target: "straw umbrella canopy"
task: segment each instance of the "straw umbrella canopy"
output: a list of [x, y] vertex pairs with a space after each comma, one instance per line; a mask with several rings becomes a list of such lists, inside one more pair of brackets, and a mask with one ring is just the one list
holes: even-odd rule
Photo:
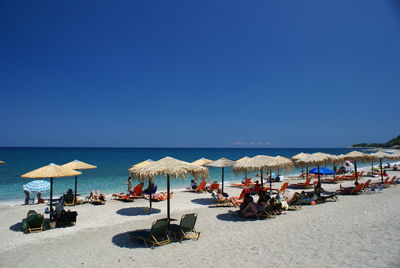
[[[288, 162], [278, 159], [277, 158], [265, 155], [258, 155], [256, 156], [249, 159], [249, 160], [238, 163], [233, 166], [233, 171], [236, 173], [252, 171], [260, 171], [261, 175], [261, 182], [263, 188], [263, 171], [267, 169], [278, 168], [283, 168], [288, 167], [292, 164], [290, 160], [290, 165]], [[270, 178], [270, 188], [272, 188], [272, 182]]]
[[[279, 162], [280, 160], [283, 164], [287, 164], [287, 167], [294, 165], [293, 164], [292, 160], [288, 158], [287, 158], [279, 155], [275, 157]], [[279, 177], [279, 173], [280, 169], [279, 167], [277, 171], [278, 175]]]
[[[74, 160], [70, 162], [63, 165], [62, 166], [62, 167], [66, 167], [75, 170], [79, 170], [94, 169], [98, 167], [78, 160]], [[75, 185], [74, 200], [74, 204], [77, 198], [77, 175], [75, 175]]]
[[[133, 173], [132, 173], [135, 168], [141, 168], [146, 166], [154, 162], [152, 159], [148, 159], [144, 161], [143, 161], [132, 166], [129, 170], [130, 173], [132, 177], [134, 176]], [[150, 212], [151, 214], [152, 204], [152, 200], [150, 196], [149, 201]], [[150, 190], [152, 180], [150, 178], [148, 181], [148, 189]]]
[[[250, 157], [246, 156], [244, 157], [243, 157], [235, 161], [237, 163], [241, 163], [242, 162], [250, 159]], [[246, 170], [245, 174], [246, 180], [248, 176], [247, 171]]]
[[204, 166], [209, 163], [213, 162], [213, 160], [208, 159], [204, 158], [200, 158], [200, 159], [194, 161], [191, 163], [196, 165], [203, 166]]
[[[383, 174], [382, 159], [398, 159], [400, 158], [400, 154], [398, 157], [398, 155], [386, 153], [386, 152], [379, 151], [375, 153], [372, 153], [370, 156], [372, 161], [375, 160], [379, 160], [380, 166], [381, 181], [383, 184]], [[372, 168], [371, 172], [372, 171], [373, 173], [373, 162], [371, 162]]]
[[356, 180], [356, 184], [358, 184], [358, 180], [357, 165], [357, 161], [368, 161], [372, 159], [371, 155], [357, 151], [353, 151], [339, 157], [340, 159], [345, 160], [352, 160], [354, 161]]
[[132, 168], [136, 167], [137, 168], [141, 167], [146, 166], [151, 163], [154, 162], [153, 160], [149, 159], [146, 160], [141, 162], [133, 165], [130, 167]]
[[[310, 154], [301, 152], [301, 153], [294, 155], [291, 159], [294, 163], [295, 161], [307, 156], [311, 155]], [[302, 169], [302, 174], [303, 172], [303, 166], [301, 167]]]
[[[162, 175], [167, 177], [167, 214], [168, 222], [170, 219], [170, 177], [175, 178], [175, 179], [179, 177], [184, 178], [189, 174], [195, 177], [208, 177], [208, 169], [194, 164], [179, 160], [170, 157], [166, 157], [162, 159], [154, 162], [142, 167], [135, 167], [131, 169], [131, 174], [137, 177], [141, 181], [153, 179], [158, 176], [162, 176]], [[150, 198], [151, 201], [151, 195]]]
[[[64, 177], [74, 176], [82, 174], [81, 173], [81, 172], [51, 163], [51, 164], [32, 171], [25, 174], [21, 175], [22, 178], [40, 179], [45, 178], [50, 178], [50, 210], [53, 211], [52, 202], [53, 204], [53, 178]], [[52, 215], [50, 213], [50, 219], [52, 219]]]
[[237, 163], [241, 163], [242, 162], [250, 159], [250, 157], [246, 156], [244, 157], [243, 157], [235, 161]]
[[[321, 164], [325, 163], [327, 159], [327, 157], [323, 155], [313, 154], [309, 155], [300, 159], [295, 162], [295, 165], [306, 165], [307, 169], [307, 179], [308, 177], [308, 166], [311, 165], [317, 165], [319, 170]], [[318, 170], [318, 180], [320, 183], [320, 173]]]
[[311, 154], [300, 152], [302, 153], [297, 154], [291, 158], [293, 160], [291, 161], [296, 161], [304, 157], [306, 157], [310, 155]]
[[230, 167], [234, 166], [236, 162], [225, 158], [221, 158], [219, 159], [214, 161], [207, 164], [206, 165], [206, 166], [213, 167], [218, 167], [222, 168], [222, 174], [221, 179], [222, 187], [222, 191], [224, 194], [224, 168], [226, 167]]

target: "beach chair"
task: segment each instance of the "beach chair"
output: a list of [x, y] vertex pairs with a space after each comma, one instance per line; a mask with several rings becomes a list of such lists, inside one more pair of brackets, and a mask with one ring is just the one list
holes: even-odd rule
[[196, 189], [187, 189], [188, 192], [192, 192], [201, 193], [205, 191], [206, 183], [207, 183], [204, 179], [198, 186]]
[[[287, 187], [288, 187], [289, 183], [287, 182], [285, 182], [281, 187], [280, 189], [273, 189], [275, 188], [270, 189], [274, 192], [274, 191], [276, 192], [280, 191], [279, 192], [283, 193], [285, 192]], [[269, 187], [266, 187], [263, 189], [267, 188]]]
[[196, 213], [192, 213], [190, 214], [186, 214], [181, 217], [181, 220], [179, 225], [175, 224], [171, 224], [169, 230], [174, 234], [175, 240], [177, 236], [180, 236], [180, 242], [184, 239], [194, 239], [198, 240], [200, 236], [200, 232], [196, 231], [195, 226], [197, 219], [198, 215]]
[[76, 224], [78, 213], [75, 211], [65, 211], [67, 212], [63, 212], [61, 215], [57, 220], [57, 225], [60, 226], [71, 226]]
[[43, 214], [34, 212], [35, 211], [30, 211], [25, 219], [22, 220], [22, 227], [25, 233], [38, 232], [43, 231], [44, 229], [44, 216]]
[[251, 182], [252, 178], [245, 178], [247, 179], [243, 182], [245, 183], [234, 183], [230, 184], [231, 186], [236, 187], [246, 187], [251, 185], [252, 184]]
[[215, 182], [212, 183], [211, 182], [209, 188], [211, 191], [219, 189], [219, 185], [220, 187], [219, 183]]
[[396, 185], [395, 181], [397, 177], [398, 176], [393, 176], [391, 180], [389, 182], [388, 178], [390, 177], [387, 177], [386, 182], [385, 184], [384, 182], [384, 187], [386, 188], [391, 186], [395, 186]]
[[168, 235], [168, 219], [166, 218], [162, 218], [164, 219], [159, 219], [153, 222], [150, 230], [144, 229], [146, 230], [139, 230], [135, 231], [130, 234], [132, 240], [133, 239], [140, 240], [144, 242], [145, 246], [148, 247], [148, 243], [151, 243], [153, 248], [157, 245], [164, 245], [170, 243], [171, 241], [170, 237]]
[[311, 178], [309, 178], [303, 183], [299, 183], [289, 184], [288, 186], [289, 188], [302, 189], [308, 189], [313, 187], [313, 185], [309, 182], [311, 182]]
[[132, 194], [126, 195], [127, 194], [120, 195], [116, 195], [116, 199], [121, 201], [128, 202], [133, 202], [135, 198], [136, 199], [139, 198], [143, 198], [143, 185], [139, 184], [137, 185], [136, 185], [134, 189], [131, 193]]
[[356, 173], [352, 173], [351, 175], [343, 175], [341, 179], [344, 180], [355, 180], [356, 178]]
[[360, 194], [361, 191], [364, 187], [365, 183], [361, 183], [354, 187], [352, 187], [340, 188], [337, 193], [340, 194], [353, 195]]
[[342, 177], [344, 176], [337, 176], [334, 178], [329, 178], [321, 179], [321, 183], [325, 183], [336, 184], [342, 181]]

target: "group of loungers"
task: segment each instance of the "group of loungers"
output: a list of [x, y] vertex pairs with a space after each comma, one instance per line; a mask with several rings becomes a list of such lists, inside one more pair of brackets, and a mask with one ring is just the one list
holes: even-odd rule
[[197, 220], [198, 215], [195, 213], [189, 213], [191, 214], [186, 214], [181, 217], [180, 224], [170, 224], [170, 220], [166, 218], [158, 219], [152, 223], [151, 229], [146, 229], [133, 231], [130, 236], [132, 240], [138, 240], [142, 241], [147, 248], [150, 244], [153, 248], [157, 245], [163, 245], [168, 244], [174, 241], [178, 241], [180, 242], [184, 239], [193, 239], [198, 240], [200, 236], [200, 232], [195, 229], [195, 225]]

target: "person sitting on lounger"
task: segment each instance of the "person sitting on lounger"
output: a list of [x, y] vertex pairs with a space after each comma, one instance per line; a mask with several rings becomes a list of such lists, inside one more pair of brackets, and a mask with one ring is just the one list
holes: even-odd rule
[[399, 170], [397, 164], [394, 164], [392, 170], [394, 171], [398, 171]]
[[198, 185], [197, 184], [194, 180], [191, 180], [190, 185], [190, 189], [194, 189], [193, 190], [197, 189]]
[[28, 190], [24, 190], [25, 198], [25, 204], [29, 204], [30, 196], [30, 192]]
[[253, 193], [258, 193], [261, 189], [261, 183], [260, 185], [258, 180], [256, 180], [256, 182], [254, 183], [256, 183], [253, 188], [253, 190], [252, 188]]
[[[156, 202], [163, 201], [168, 199], [168, 195], [166, 191], [163, 191], [158, 193], [152, 194], [151, 198], [152, 200], [152, 201]], [[173, 197], [174, 193], [172, 192], [170, 192], [170, 200]], [[145, 199], [149, 199], [149, 196], [144, 196]]]
[[45, 200], [41, 197], [41, 193], [39, 191], [37, 194], [38, 204], [41, 204], [45, 202]]
[[386, 165], [382, 168], [390, 168], [391, 167], [389, 162], [388, 161], [387, 165]]
[[229, 198], [224, 196], [221, 189], [217, 189], [217, 190], [216, 194], [214, 191], [211, 193], [212, 195], [218, 203], [232, 203], [236, 208], [237, 206], [233, 198]]

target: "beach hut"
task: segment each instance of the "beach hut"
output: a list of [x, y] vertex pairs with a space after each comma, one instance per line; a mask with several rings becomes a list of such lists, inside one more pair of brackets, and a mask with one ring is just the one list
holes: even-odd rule
[[312, 155], [307, 156], [295, 161], [295, 165], [299, 166], [301, 165], [305, 165], [307, 169], [307, 180], [308, 178], [308, 172], [309, 174], [308, 167], [310, 165], [317, 165], [318, 175], [318, 180], [320, 183], [320, 175], [319, 168], [320, 170], [320, 165], [326, 162], [327, 160], [327, 156], [315, 154], [310, 154]]
[[[143, 161], [132, 166], [129, 170], [130, 173], [133, 178], [134, 176], [132, 172], [136, 167], [136, 169], [139, 168], [144, 167], [154, 162], [152, 159], [148, 159], [144, 161]], [[149, 202], [149, 208], [150, 208], [149, 212], [151, 213], [152, 205], [152, 200], [150, 195]], [[152, 179], [148, 179], [148, 189], [150, 190]]]
[[[82, 173], [81, 172], [54, 164], [55, 163], [52, 163], [48, 165], [32, 171], [25, 174], [21, 175], [22, 178], [30, 178], [35, 179], [50, 178], [50, 210], [52, 213], [53, 209], [52, 205], [53, 203], [53, 178], [66, 177], [79, 175]], [[50, 212], [50, 219], [52, 219], [52, 215]]]
[[[75, 170], [79, 170], [94, 169], [98, 167], [78, 160], [74, 160], [70, 162], [63, 165], [61, 166]], [[75, 182], [74, 203], [76, 202], [77, 198], [77, 174], [75, 177]]]
[[209, 163], [213, 162], [213, 160], [208, 159], [204, 158], [200, 158], [200, 159], [194, 161], [191, 163], [196, 165], [203, 166], [204, 166]]
[[222, 191], [224, 194], [224, 168], [227, 167], [232, 167], [235, 163], [236, 162], [225, 158], [221, 158], [217, 160], [216, 160], [205, 165], [205, 166], [212, 167], [218, 167], [222, 168], [221, 173], [222, 171], [221, 175]]
[[[258, 155], [256, 156], [251, 158], [247, 160], [240, 163], [236, 163], [233, 167], [233, 171], [236, 173], [252, 171], [260, 171], [261, 177], [261, 184], [263, 188], [263, 173], [266, 169], [270, 169], [270, 175], [273, 168], [284, 168], [288, 167], [292, 165], [292, 163], [290, 160], [289, 162], [278, 159], [277, 158], [265, 155]], [[272, 182], [270, 177], [270, 189], [272, 189]]]
[[354, 168], [356, 180], [356, 184], [358, 184], [358, 180], [357, 165], [357, 161], [368, 161], [374, 158], [369, 154], [364, 153], [357, 151], [353, 151], [343, 155], [342, 155], [338, 157], [339, 159], [344, 161], [349, 160], [353, 160], [354, 162]]
[[145, 166], [139, 168], [135, 167], [130, 170], [133, 175], [142, 181], [146, 180], [151, 180], [158, 176], [166, 176], [167, 180], [167, 214], [168, 222], [170, 219], [170, 177], [175, 178], [175, 179], [179, 177], [184, 178], [189, 174], [195, 177], [201, 177], [206, 178], [208, 175], [208, 169], [194, 164], [179, 160], [170, 157], [166, 157], [160, 160], [155, 161]]

